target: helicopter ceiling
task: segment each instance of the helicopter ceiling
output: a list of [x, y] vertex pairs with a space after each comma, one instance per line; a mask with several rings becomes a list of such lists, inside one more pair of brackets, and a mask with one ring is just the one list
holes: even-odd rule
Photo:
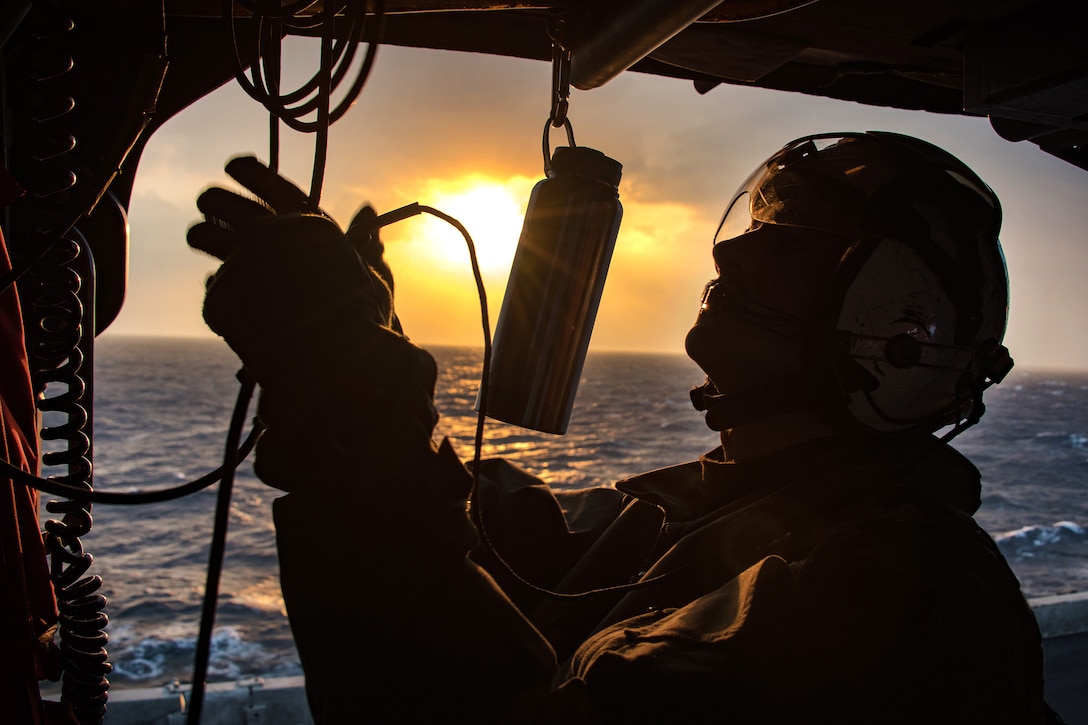
[[[1088, 47], [1080, 31], [1081, 0], [566, 0], [340, 0], [335, 7], [353, 9], [385, 7], [381, 44], [550, 60], [553, 46], [548, 32], [561, 20], [564, 45], [572, 51], [570, 85], [582, 89], [598, 87], [625, 70], [690, 80], [700, 94], [722, 84], [747, 85], [889, 107], [988, 117], [999, 136], [1012, 141], [1030, 140], [1043, 150], [1080, 167], [1088, 169]], [[146, 53], [164, 12], [170, 67], [159, 96], [153, 127], [232, 77], [233, 58], [224, 27], [224, 0], [9, 0], [0, 12], [0, 44], [15, 30], [29, 7], [56, 6], [73, 19], [77, 31], [69, 42], [85, 46], [76, 67], [82, 89], [97, 88], [102, 102], [125, 107], [138, 53]], [[232, 13], [238, 26], [252, 21], [251, 9], [283, 8], [301, 18], [318, 16], [325, 6], [316, 0], [234, 0]], [[86, 120], [94, 137], [94, 118], [108, 119], [112, 114], [93, 107]], [[360, 40], [375, 41], [377, 23], [368, 23]], [[241, 58], [251, 60], [254, 47], [241, 47]], [[308, 34], [296, 24], [287, 33]]]
[[[1031, 140], [1046, 152], [1088, 169], [1088, 44], [1083, 41], [1079, 0], [902, 0], [897, 2], [861, 0], [561, 0], [548, 2], [485, 0], [387, 0], [383, 44], [473, 52], [545, 60], [550, 58], [549, 19], [562, 18], [573, 57], [571, 85], [584, 89], [597, 87], [624, 70], [688, 79], [701, 94], [721, 84], [746, 85], [852, 101], [869, 105], [988, 117], [997, 134], [1011, 141]], [[216, 0], [167, 1], [168, 13], [219, 16], [223, 5]]]

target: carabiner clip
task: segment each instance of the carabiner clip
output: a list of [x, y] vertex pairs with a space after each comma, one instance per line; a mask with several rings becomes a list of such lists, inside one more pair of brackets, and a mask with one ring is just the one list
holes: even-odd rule
[[570, 147], [576, 146], [572, 125], [568, 117], [572, 52], [565, 42], [565, 20], [554, 15], [548, 19], [547, 31], [552, 43], [552, 94], [550, 115], [544, 126], [542, 143], [545, 175], [550, 178], [553, 172], [551, 158], [550, 127], [565, 127]]
[[564, 125], [567, 121], [567, 115], [569, 107], [570, 81], [572, 58], [572, 52], [566, 44], [564, 38], [565, 21], [554, 16], [549, 19], [547, 28], [548, 34], [552, 42], [552, 90], [550, 123], [557, 128]]
[[553, 44], [553, 82], [551, 110], [551, 123], [557, 128], [567, 123], [567, 115], [569, 108], [570, 80], [572, 54], [570, 50], [563, 49], [557, 44]]

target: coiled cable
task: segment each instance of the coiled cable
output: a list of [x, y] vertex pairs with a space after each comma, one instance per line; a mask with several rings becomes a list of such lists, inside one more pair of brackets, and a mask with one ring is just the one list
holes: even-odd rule
[[[11, 79], [24, 85], [33, 101], [15, 124], [19, 170], [28, 194], [20, 204], [23, 214], [16, 238], [24, 244], [21, 266], [4, 279], [5, 286], [19, 279], [32, 383], [44, 424], [40, 436], [46, 449], [41, 458], [42, 468], [64, 471], [50, 477], [62, 485], [83, 490], [92, 490], [91, 402], [93, 385], [87, 372], [93, 368], [94, 267], [89, 245], [73, 226], [78, 197], [71, 153], [77, 144], [64, 124], [75, 103], [63, 88], [63, 81], [75, 64], [65, 47], [74, 23], [54, 5], [35, 4], [27, 18], [22, 43], [14, 54], [20, 74]], [[105, 599], [99, 592], [102, 578], [88, 573], [93, 560], [80, 541], [92, 528], [91, 503], [75, 499], [47, 501], [45, 511], [58, 517], [45, 522], [43, 536], [58, 609], [58, 635], [63, 667], [61, 696], [84, 725], [103, 722], [111, 668], [107, 654]]]
[[[28, 349], [36, 390], [63, 389], [61, 394], [39, 397], [38, 406], [46, 419], [55, 416], [64, 419], [57, 425], [46, 424], [41, 431], [42, 442], [62, 444], [58, 450], [44, 452], [41, 462], [45, 468], [64, 467], [68, 473], [53, 479], [75, 488], [91, 489], [90, 389], [82, 373], [93, 358], [93, 335], [82, 334], [88, 323], [79, 294], [86, 291], [74, 266], [79, 259], [87, 260], [89, 247], [66, 238], [61, 245], [54, 245], [43, 261], [31, 271], [28, 281], [34, 286], [29, 298], [30, 331]], [[94, 559], [84, 549], [80, 538], [89, 533], [92, 523], [90, 502], [73, 499], [47, 501], [45, 511], [61, 517], [44, 522], [44, 543], [50, 559], [50, 574], [58, 604], [60, 649], [64, 660], [61, 698], [71, 705], [81, 723], [100, 723], [104, 718], [112, 664], [108, 663], [105, 606], [106, 598], [97, 593], [103, 583], [98, 575], [85, 576]]]

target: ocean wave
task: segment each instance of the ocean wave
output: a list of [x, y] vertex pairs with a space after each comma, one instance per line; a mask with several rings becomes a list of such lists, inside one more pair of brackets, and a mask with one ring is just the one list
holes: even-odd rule
[[996, 536], [995, 540], [1007, 557], [1022, 558], [1032, 558], [1050, 556], [1083, 556], [1087, 553], [1083, 549], [1088, 543], [1088, 531], [1085, 527], [1070, 521], [1059, 521], [1050, 526], [1042, 525], [1030, 525]]
[[[196, 636], [172, 635], [168, 627], [161, 632], [148, 636], [138, 636], [134, 630], [112, 633], [110, 650], [113, 667], [111, 678], [132, 683], [150, 683], [184, 674], [194, 655], [196, 644]], [[209, 681], [230, 681], [253, 673], [285, 675], [302, 673], [298, 662], [245, 637], [242, 630], [236, 627], [219, 627], [212, 636], [208, 676]]]

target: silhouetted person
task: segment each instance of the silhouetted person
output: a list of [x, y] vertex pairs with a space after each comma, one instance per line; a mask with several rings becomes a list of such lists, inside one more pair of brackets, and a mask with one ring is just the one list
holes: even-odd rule
[[[283, 589], [315, 719], [322, 723], [396, 721], [854, 723], [1045, 722], [1039, 630], [1017, 582], [992, 540], [970, 517], [980, 504], [980, 473], [933, 432], [970, 426], [982, 413], [982, 390], [1012, 367], [1003, 340], [1008, 284], [999, 242], [1000, 206], [992, 191], [962, 162], [921, 140], [883, 132], [805, 137], [788, 145], [755, 170], [729, 204], [711, 251], [716, 269], [685, 347], [709, 378], [692, 396], [723, 444], [699, 460], [637, 476], [608, 489], [556, 493], [507, 461], [485, 461], [469, 508], [472, 478], [447, 442], [433, 443], [435, 364], [401, 334], [392, 308], [392, 280], [367, 207], [346, 234], [325, 216], [300, 214], [306, 195], [252, 159], [234, 159], [226, 170], [265, 204], [212, 188], [198, 202], [208, 220], [189, 231], [190, 244], [226, 261], [208, 285], [204, 319], [239, 355], [263, 389], [259, 412], [268, 428], [257, 451], [256, 472], [266, 483], [289, 492], [274, 503]], [[591, 596], [557, 599], [538, 586]]]

